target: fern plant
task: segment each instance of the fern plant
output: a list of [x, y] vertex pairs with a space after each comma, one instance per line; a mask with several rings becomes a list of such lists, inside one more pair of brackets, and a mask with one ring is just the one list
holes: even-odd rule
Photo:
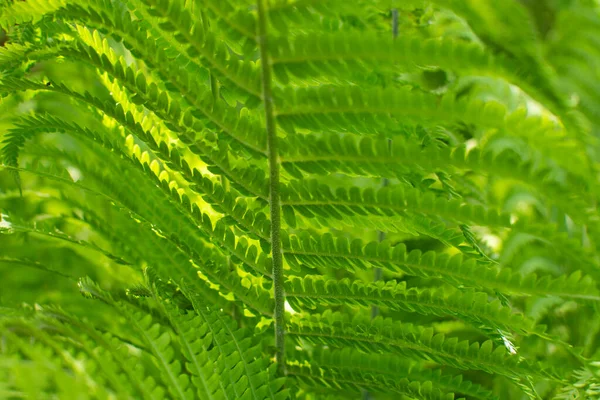
[[598, 337], [600, 333], [598, 174], [600, 11], [597, 1], [387, 0], [2, 0], [0, 8], [1, 178], [1, 233], [0, 397], [12, 399], [350, 399], [594, 399], [600, 396]]

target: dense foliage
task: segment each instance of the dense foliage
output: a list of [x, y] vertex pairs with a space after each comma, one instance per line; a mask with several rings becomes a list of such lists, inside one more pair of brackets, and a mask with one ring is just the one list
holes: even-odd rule
[[599, 340], [600, 228], [597, 139], [600, 132], [600, 3], [591, 0], [4, 0], [0, 2], [0, 157], [0, 397], [12, 399], [325, 399], [600, 399]]

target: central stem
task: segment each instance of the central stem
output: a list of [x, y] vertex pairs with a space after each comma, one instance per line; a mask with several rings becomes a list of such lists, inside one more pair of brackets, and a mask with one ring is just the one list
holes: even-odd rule
[[270, 58], [268, 53], [267, 32], [267, 24], [264, 0], [257, 0], [258, 14], [258, 41], [261, 59], [262, 77], [262, 95], [264, 104], [267, 139], [267, 154], [268, 158], [270, 183], [269, 188], [269, 198], [271, 229], [272, 263], [274, 296], [275, 303], [274, 316], [277, 371], [281, 375], [285, 374], [284, 312], [285, 296], [283, 288], [284, 284], [283, 265], [280, 236], [281, 225], [279, 187], [279, 158], [277, 148], [277, 142], [276, 127], [273, 112], [273, 101], [271, 83], [271, 71]]

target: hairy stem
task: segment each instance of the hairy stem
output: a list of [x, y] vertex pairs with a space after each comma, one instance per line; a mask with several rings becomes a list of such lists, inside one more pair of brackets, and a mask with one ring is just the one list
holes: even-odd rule
[[275, 335], [277, 370], [280, 375], [285, 374], [284, 314], [284, 306], [285, 302], [283, 266], [280, 237], [281, 219], [280, 215], [281, 211], [279, 193], [279, 158], [277, 148], [277, 141], [276, 128], [273, 110], [273, 102], [271, 84], [271, 68], [267, 42], [267, 24], [264, 0], [257, 0], [258, 14], [258, 41], [261, 59], [262, 77], [262, 93], [265, 111], [265, 117], [267, 136], [267, 153], [268, 157], [270, 182], [269, 187], [269, 198], [271, 230], [273, 285], [275, 305], [274, 312]]

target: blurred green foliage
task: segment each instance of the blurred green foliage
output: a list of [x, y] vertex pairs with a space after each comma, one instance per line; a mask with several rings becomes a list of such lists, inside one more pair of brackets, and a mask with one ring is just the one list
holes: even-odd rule
[[[0, 399], [244, 398], [511, 399], [600, 399], [598, 337], [600, 215], [597, 210], [600, 120], [600, 4], [595, 0], [331, 0], [316, 2], [297, 0], [6, 0], [0, 1], [0, 141]], [[272, 249], [282, 249], [286, 300], [284, 361], [275, 359]], [[275, 158], [268, 156], [266, 120], [274, 119], [278, 144]], [[281, 197], [282, 224], [270, 222], [275, 193]], [[257, 31], [263, 21], [267, 26], [266, 47], [260, 48]], [[274, 163], [280, 167], [279, 181], [268, 181]], [[273, 98], [273, 112], [264, 106], [264, 98]]]

